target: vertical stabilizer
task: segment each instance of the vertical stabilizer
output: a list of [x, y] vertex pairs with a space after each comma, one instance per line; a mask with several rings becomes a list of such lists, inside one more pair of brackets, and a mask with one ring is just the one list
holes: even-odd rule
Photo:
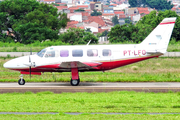
[[167, 49], [171, 36], [175, 23], [176, 18], [174, 17], [172, 18], [167, 18], [163, 19], [163, 21], [148, 35], [143, 42], [139, 44], [142, 45], [147, 48], [147, 52], [152, 53], [158, 53], [156, 52], [164, 53], [168, 50]]

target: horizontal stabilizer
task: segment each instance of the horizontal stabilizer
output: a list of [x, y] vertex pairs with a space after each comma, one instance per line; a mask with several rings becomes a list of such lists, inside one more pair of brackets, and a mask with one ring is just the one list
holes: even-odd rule
[[147, 54], [164, 54], [164, 53], [157, 51], [146, 51]]

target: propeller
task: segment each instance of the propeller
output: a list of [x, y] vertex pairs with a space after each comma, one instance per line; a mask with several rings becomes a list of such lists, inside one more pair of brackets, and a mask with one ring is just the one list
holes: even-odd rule
[[32, 62], [31, 64], [31, 59], [30, 55], [32, 55], [32, 49], [30, 47], [30, 51], [29, 60], [30, 65], [29, 68], [30, 78], [31, 80], [31, 68]]

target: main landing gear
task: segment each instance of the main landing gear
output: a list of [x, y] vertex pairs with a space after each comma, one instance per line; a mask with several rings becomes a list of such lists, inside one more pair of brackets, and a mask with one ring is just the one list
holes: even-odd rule
[[71, 81], [70, 82], [72, 86], [78, 86], [80, 82], [80, 80], [79, 79], [75, 80], [71, 79]]
[[20, 78], [18, 81], [19, 86], [20, 85], [24, 85], [25, 84], [25, 80], [23, 78], [23, 73], [22, 75], [21, 73]]
[[80, 82], [79, 75], [78, 71], [77, 64], [76, 62], [72, 62], [71, 65], [71, 71], [72, 77], [70, 83], [72, 86], [78, 86]]

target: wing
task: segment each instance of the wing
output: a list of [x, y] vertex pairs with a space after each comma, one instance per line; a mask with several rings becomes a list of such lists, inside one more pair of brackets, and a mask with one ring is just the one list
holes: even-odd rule
[[72, 62], [63, 62], [58, 66], [61, 68], [92, 68], [100, 66], [102, 63], [98, 62], [84, 62], [74, 61]]

